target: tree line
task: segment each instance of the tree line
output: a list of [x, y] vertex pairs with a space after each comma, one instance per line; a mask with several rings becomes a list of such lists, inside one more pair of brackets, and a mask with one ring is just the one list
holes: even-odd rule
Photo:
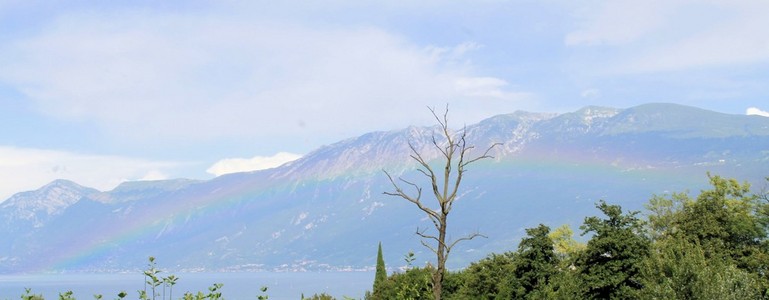
[[[624, 212], [621, 206], [600, 201], [595, 205], [602, 215], [587, 217], [579, 228], [582, 236], [589, 239], [584, 243], [577, 242], [568, 224], [554, 229], [542, 224], [526, 231], [516, 250], [498, 254], [492, 254], [462, 270], [445, 273], [440, 296], [445, 299], [769, 299], [769, 240], [766, 235], [769, 224], [769, 200], [766, 192], [752, 193], [748, 183], [708, 174], [711, 187], [693, 198], [685, 192], [653, 196], [645, 206], [645, 212]], [[379, 273], [385, 271], [383, 260], [378, 260], [373, 290], [366, 295], [366, 299], [435, 299], [431, 277], [435, 270], [433, 266], [416, 267], [388, 275]]]

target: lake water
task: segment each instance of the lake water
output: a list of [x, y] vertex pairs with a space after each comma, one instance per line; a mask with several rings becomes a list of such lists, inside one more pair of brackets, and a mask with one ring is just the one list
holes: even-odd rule
[[[260, 288], [267, 285], [269, 299], [300, 299], [303, 292], [305, 296], [325, 292], [341, 300], [345, 296], [361, 299], [367, 290], [371, 290], [375, 272], [255, 272], [253, 273], [172, 273], [179, 278], [173, 289], [173, 299], [180, 299], [184, 292], [189, 291], [195, 293], [199, 291], [208, 292], [208, 287], [215, 283], [223, 283], [222, 296], [226, 299], [236, 300], [243, 299], [256, 299], [257, 295], [262, 295]], [[94, 299], [93, 294], [102, 294], [105, 299], [116, 299], [119, 292], [126, 291], [128, 295], [127, 299], [138, 299], [138, 290], [144, 290], [144, 276], [140, 274], [47, 274], [43, 275], [0, 275], [0, 300], [20, 299], [26, 288], [31, 288], [34, 294], [42, 294], [47, 300], [58, 299], [58, 294], [72, 289], [77, 299]], [[161, 287], [159, 293], [163, 292]]]

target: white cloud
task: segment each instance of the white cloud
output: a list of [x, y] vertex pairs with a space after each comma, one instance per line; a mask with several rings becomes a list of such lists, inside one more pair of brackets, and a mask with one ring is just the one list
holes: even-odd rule
[[564, 43], [568, 45], [619, 45], [631, 43], [660, 27], [664, 22], [664, 15], [676, 1], [648, 1], [619, 0], [615, 1], [598, 2], [598, 7], [590, 6], [583, 7], [575, 14], [579, 21], [578, 28], [565, 36]]
[[746, 115], [756, 115], [765, 117], [769, 117], [769, 112], [765, 111], [755, 107], [751, 107], [746, 110]]
[[250, 159], [240, 158], [233, 158], [220, 160], [207, 169], [207, 172], [216, 176], [232, 173], [253, 171], [274, 168], [294, 160], [299, 159], [302, 155], [284, 152], [280, 152], [272, 156], [256, 156]]
[[82, 185], [98, 189], [103, 191], [110, 190], [122, 182], [129, 180], [148, 179], [160, 179], [161, 170], [171, 170], [180, 165], [179, 163], [150, 161], [116, 156], [86, 155], [60, 151], [20, 148], [0, 146], [0, 171], [0, 203], [15, 193], [36, 189], [56, 179], [68, 179]]
[[458, 45], [451, 47], [443, 47], [429, 46], [425, 48], [431, 56], [435, 61], [463, 61], [466, 54], [470, 52], [475, 51], [482, 48], [482, 45], [472, 42], [465, 42]]
[[637, 1], [627, 0], [599, 2], [596, 6], [585, 7], [576, 17], [580, 20], [577, 28], [565, 36], [564, 43], [570, 46], [604, 46], [601, 62], [608, 71], [614, 73], [631, 73], [687, 70], [691, 69], [741, 65], [753, 63], [769, 62], [769, 20], [765, 13], [769, 8], [769, 1], [710, 1], [706, 2], [687, 0], [659, 1]]
[[508, 92], [505, 88], [508, 84], [506, 81], [492, 77], [461, 77], [455, 79], [455, 89], [460, 93], [467, 96], [491, 99], [522, 100], [532, 96], [527, 93]]
[[[269, 138], [274, 137], [315, 136], [334, 133], [332, 140], [370, 130], [406, 126], [416, 119], [430, 121], [424, 111], [410, 108], [475, 101], [479, 98], [504, 98], [512, 102], [491, 102], [485, 105], [467, 106], [485, 113], [509, 110], [529, 95], [511, 91], [502, 80], [475, 74], [470, 62], [462, 58], [465, 53], [480, 48], [476, 43], [468, 42], [437, 51], [435, 46], [414, 44], [395, 34], [374, 28], [328, 28], [250, 18], [241, 14], [169, 15], [142, 12], [120, 14], [65, 14], [36, 35], [0, 47], [0, 81], [17, 89], [30, 100], [39, 111], [58, 118], [94, 121], [116, 140], [167, 143], [171, 140], [210, 140], [223, 137]], [[461, 84], [468, 79], [488, 83], [468, 89]]]

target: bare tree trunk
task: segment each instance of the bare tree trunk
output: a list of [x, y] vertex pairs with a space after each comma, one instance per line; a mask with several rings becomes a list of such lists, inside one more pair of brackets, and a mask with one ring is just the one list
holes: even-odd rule
[[[422, 244], [436, 254], [437, 266], [432, 276], [433, 286], [433, 292], [435, 300], [441, 300], [442, 286], [446, 261], [451, 250], [458, 242], [475, 238], [483, 235], [476, 233], [448, 242], [446, 241], [447, 225], [447, 217], [452, 208], [453, 203], [457, 198], [457, 193], [465, 171], [466, 166], [481, 159], [492, 158], [489, 153], [497, 144], [493, 144], [487, 148], [483, 155], [470, 159], [466, 157], [474, 147], [466, 145], [466, 132], [464, 128], [459, 135], [455, 136], [450, 133], [448, 126], [448, 106], [442, 118], [436, 114], [434, 108], [430, 110], [440, 126], [442, 137], [446, 139], [446, 145], [440, 145], [433, 134], [432, 145], [442, 154], [445, 164], [442, 176], [436, 173], [429, 163], [410, 142], [411, 156], [420, 166], [417, 170], [429, 179], [433, 194], [440, 209], [435, 210], [424, 205], [421, 200], [422, 188], [416, 184], [402, 178], [398, 178], [401, 183], [412, 187], [415, 191], [410, 194], [406, 193], [387, 171], [384, 171], [394, 188], [395, 192], [383, 192], [387, 195], [400, 197], [414, 204], [427, 215], [438, 232], [438, 236], [427, 234], [425, 230], [417, 229], [416, 234], [422, 238]], [[432, 246], [425, 241], [433, 241], [438, 245]], [[452, 174], [456, 175], [452, 182]]]
[[437, 268], [433, 276], [433, 294], [435, 300], [441, 300], [443, 279], [445, 271], [445, 266], [448, 254], [445, 244], [441, 241], [445, 241], [446, 237], [446, 224], [447, 216], [445, 213], [441, 218], [439, 234], [439, 239], [437, 255]]

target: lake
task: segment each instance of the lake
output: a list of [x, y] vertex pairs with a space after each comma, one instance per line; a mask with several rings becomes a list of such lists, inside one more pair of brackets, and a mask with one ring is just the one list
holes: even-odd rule
[[[267, 285], [269, 299], [300, 299], [302, 294], [309, 297], [314, 294], [325, 292], [339, 299], [346, 296], [358, 299], [363, 298], [365, 291], [370, 290], [373, 282], [374, 272], [254, 272], [232, 273], [172, 273], [179, 278], [173, 289], [173, 299], [180, 299], [186, 290], [195, 293], [199, 291], [208, 292], [208, 287], [215, 283], [223, 283], [222, 296], [226, 299], [256, 299], [257, 295], [262, 295], [260, 288]], [[26, 288], [31, 288], [34, 294], [42, 294], [47, 300], [58, 299], [59, 293], [72, 290], [76, 299], [94, 299], [93, 294], [102, 294], [105, 299], [116, 299], [119, 292], [126, 291], [128, 295], [127, 299], [138, 299], [138, 290], [144, 290], [144, 276], [140, 274], [55, 274], [33, 275], [0, 275], [0, 300], [20, 299]], [[163, 293], [162, 287], [158, 292]]]

